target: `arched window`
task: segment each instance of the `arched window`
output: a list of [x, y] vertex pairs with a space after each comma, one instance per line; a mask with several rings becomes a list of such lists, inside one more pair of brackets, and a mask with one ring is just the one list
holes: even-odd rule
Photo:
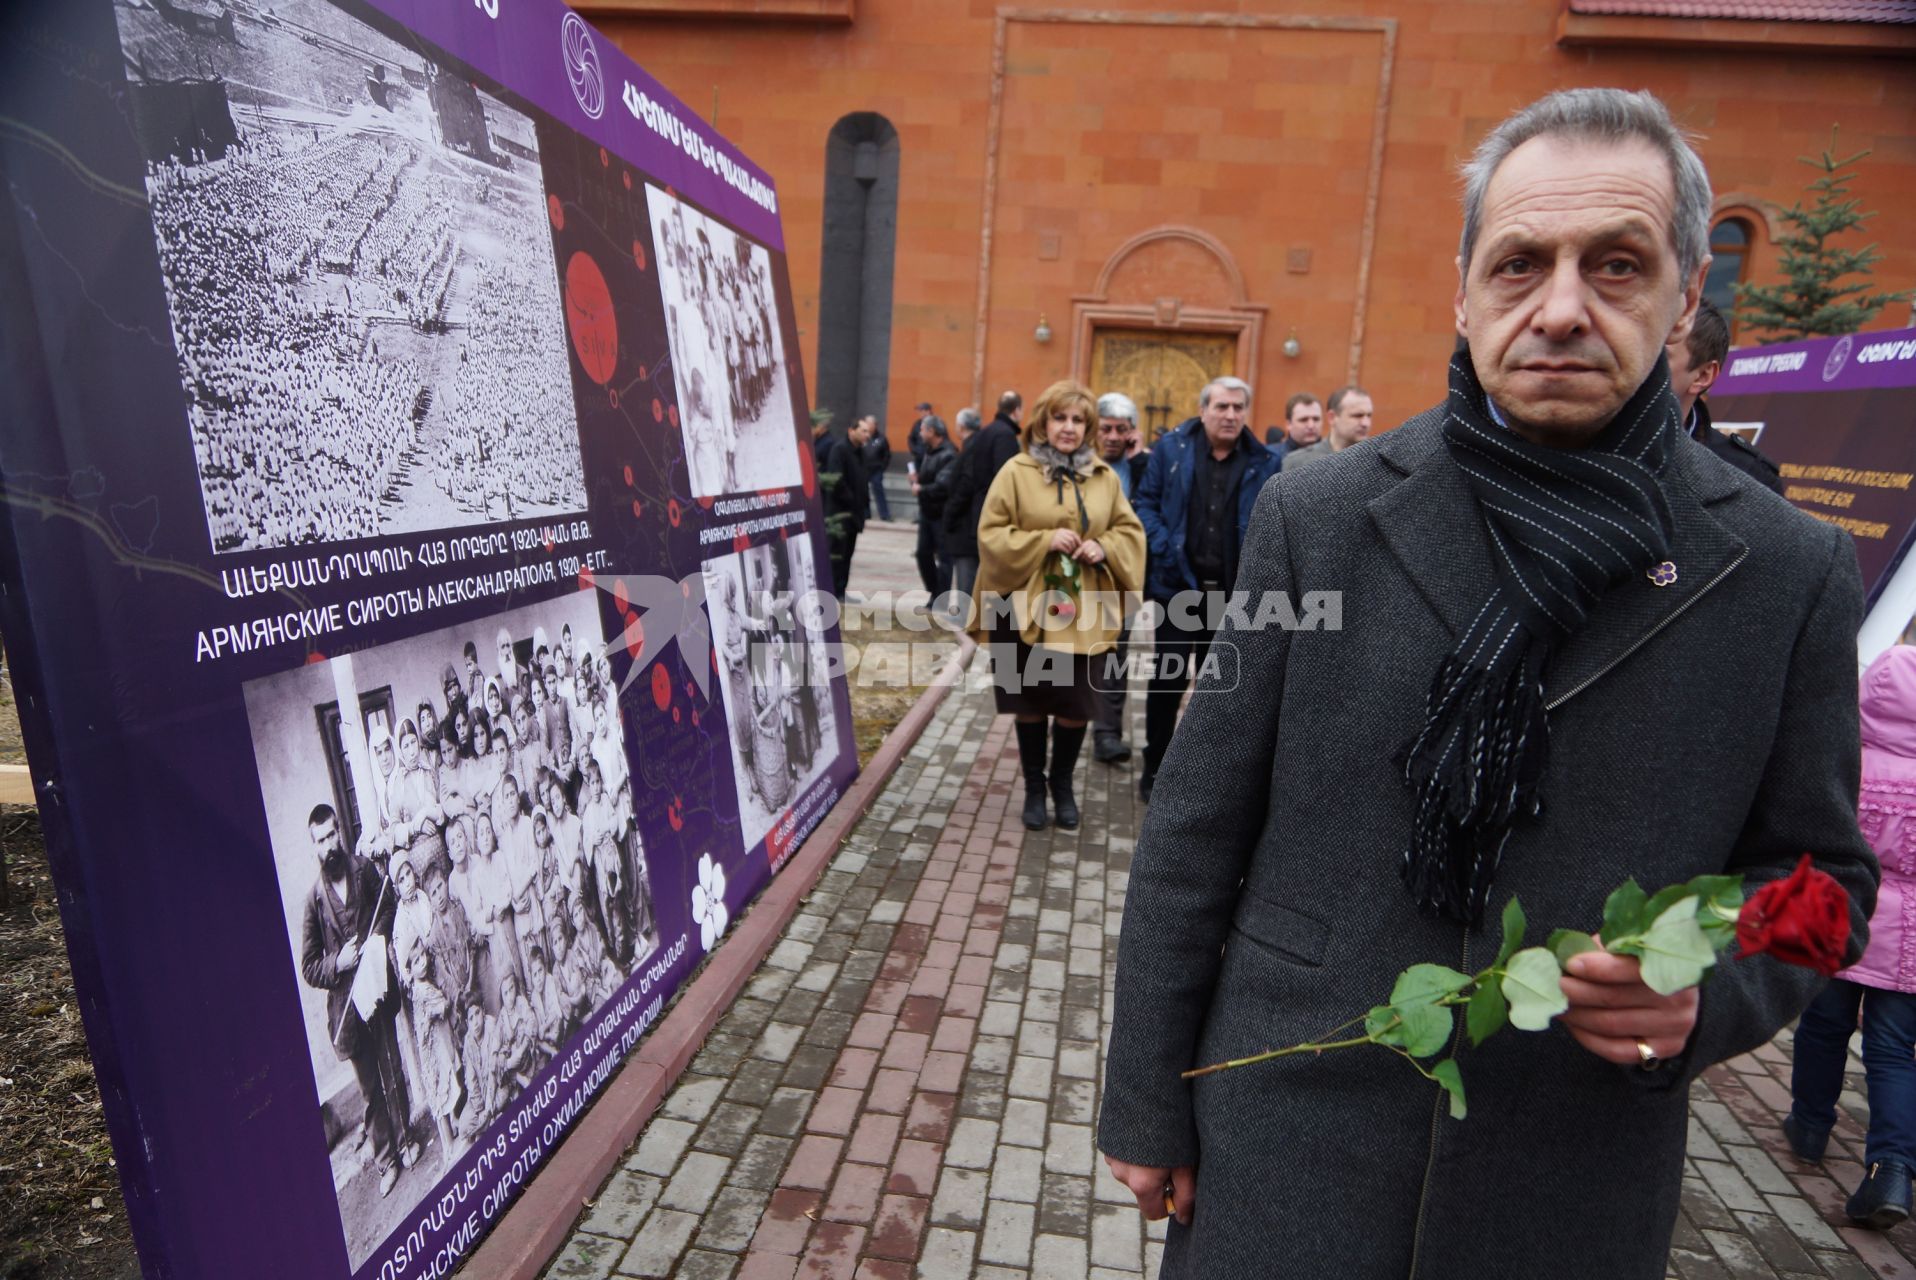
[[[1720, 219], [1712, 229], [1710, 239], [1711, 264], [1706, 275], [1703, 296], [1717, 306], [1727, 318], [1733, 317], [1736, 302], [1734, 286], [1747, 279], [1754, 236], [1751, 223], [1744, 218], [1733, 216]], [[1732, 337], [1735, 323], [1732, 319]]]
[[833, 410], [840, 425], [847, 426], [859, 415], [874, 414], [884, 424], [887, 397], [899, 172], [899, 138], [893, 126], [877, 113], [861, 112], [845, 116], [832, 127], [827, 142], [818, 326], [818, 352], [814, 405]]

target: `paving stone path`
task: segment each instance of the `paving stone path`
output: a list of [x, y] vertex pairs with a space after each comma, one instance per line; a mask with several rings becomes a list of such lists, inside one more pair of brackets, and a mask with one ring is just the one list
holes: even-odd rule
[[[672, 1276], [695, 1280], [814, 1277], [1099, 1280], [1156, 1275], [1163, 1228], [1146, 1227], [1093, 1148], [1101, 1043], [1108, 1025], [1115, 943], [1138, 820], [1134, 768], [1080, 765], [1081, 830], [1024, 832], [1015, 746], [974, 671], [969, 691], [954, 691], [838, 855], [740, 1000], [726, 1014], [545, 1273], [550, 1280]], [[1694, 1090], [1688, 1175], [1667, 1274], [1682, 1280], [1916, 1277], [1916, 1224], [1885, 1235], [1847, 1225], [1840, 1205], [1858, 1179], [1865, 1105], [1858, 1061], [1825, 1165], [1797, 1161], [1776, 1128], [1788, 1100], [1788, 1032], [1773, 1045], [1712, 1069]]]

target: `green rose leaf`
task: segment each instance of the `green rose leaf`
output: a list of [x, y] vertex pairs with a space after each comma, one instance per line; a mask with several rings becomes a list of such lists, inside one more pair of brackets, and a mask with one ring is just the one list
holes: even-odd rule
[[1557, 929], [1550, 934], [1547, 945], [1561, 965], [1565, 965], [1574, 955], [1601, 949], [1592, 935], [1577, 930]]
[[1687, 884], [1678, 884], [1665, 887], [1652, 895], [1644, 905], [1640, 918], [1645, 926], [1656, 920], [1672, 906], [1687, 896], [1698, 896]]
[[1669, 995], [1697, 984], [1715, 963], [1715, 950], [1697, 919], [1699, 899], [1688, 895], [1662, 912], [1643, 935], [1641, 967], [1644, 983], [1659, 994]]
[[1430, 1057], [1442, 1052], [1450, 1041], [1454, 1027], [1454, 1018], [1448, 1006], [1421, 1005], [1406, 1009], [1400, 1008], [1399, 1012], [1403, 1019], [1401, 1030], [1403, 1034], [1402, 1047], [1414, 1057]]
[[1519, 951], [1506, 966], [1501, 990], [1509, 1005], [1509, 1021], [1520, 1030], [1537, 1031], [1545, 1029], [1553, 1017], [1567, 1009], [1568, 1003], [1559, 984], [1561, 970], [1556, 957], [1545, 947], [1533, 947]]
[[1464, 1088], [1459, 1068], [1454, 1059], [1445, 1059], [1432, 1067], [1432, 1077], [1450, 1094], [1450, 1116], [1460, 1121], [1466, 1118], [1467, 1112]]
[[1527, 926], [1526, 917], [1518, 899], [1513, 895], [1502, 912], [1502, 942], [1492, 967], [1502, 968], [1521, 946]]
[[1428, 1057], [1442, 1051], [1449, 1040], [1453, 1025], [1453, 1018], [1448, 1008], [1430, 1003], [1407, 1007], [1379, 1006], [1369, 1011], [1365, 1020], [1366, 1033], [1378, 1043], [1401, 1048], [1414, 1057]]
[[1641, 933], [1646, 922], [1644, 914], [1646, 895], [1634, 879], [1630, 879], [1613, 891], [1606, 901], [1601, 933], [1605, 939], [1618, 940]]
[[1475, 991], [1466, 1007], [1466, 1027], [1472, 1046], [1477, 1046], [1505, 1025], [1508, 1020], [1508, 1005], [1498, 984], [1494, 982], [1486, 982]]
[[1418, 1005], [1430, 1005], [1461, 990], [1471, 982], [1470, 976], [1448, 967], [1432, 964], [1416, 964], [1404, 971], [1399, 977], [1390, 996], [1391, 1005], [1401, 1009]]

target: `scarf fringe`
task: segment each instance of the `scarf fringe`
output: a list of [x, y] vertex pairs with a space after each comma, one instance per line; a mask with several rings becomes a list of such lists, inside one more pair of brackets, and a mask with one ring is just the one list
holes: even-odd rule
[[1548, 761], [1548, 726], [1540, 675], [1542, 646], [1529, 643], [1489, 668], [1468, 665], [1454, 654], [1446, 657], [1433, 680], [1426, 724], [1398, 757], [1417, 805], [1411, 839], [1400, 871], [1421, 912], [1429, 916], [1446, 915], [1477, 928], [1481, 923], [1485, 906], [1514, 818], [1535, 816], [1541, 809], [1538, 787]]

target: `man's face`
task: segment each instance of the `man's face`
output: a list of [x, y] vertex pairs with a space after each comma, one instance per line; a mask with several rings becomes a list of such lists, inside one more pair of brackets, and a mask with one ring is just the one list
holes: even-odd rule
[[1137, 425], [1128, 418], [1101, 416], [1098, 423], [1098, 443], [1101, 456], [1108, 462], [1116, 462], [1126, 457], [1137, 442]]
[[328, 816], [322, 822], [309, 826], [309, 833], [314, 846], [316, 855], [322, 864], [337, 854], [343, 853], [339, 837], [336, 817]]
[[1700, 366], [1692, 366], [1687, 338], [1666, 343], [1665, 353], [1668, 361], [1672, 391], [1679, 401], [1681, 413], [1686, 420], [1697, 400], [1708, 391], [1720, 373], [1721, 365], [1719, 361], [1709, 361]]
[[1686, 279], [1679, 274], [1671, 233], [1675, 198], [1670, 164], [1648, 141], [1601, 143], [1546, 136], [1532, 139], [1511, 152], [1490, 181], [1474, 255], [1454, 301], [1458, 332], [1469, 341], [1473, 365], [1488, 394], [1527, 438], [1563, 447], [1582, 445], [1606, 424], [1643, 382], [1665, 342], [1687, 338], [1708, 258]]
[[479, 674], [479, 666], [476, 657], [467, 657], [465, 660], [465, 670], [469, 679], [475, 677]]
[[1201, 409], [1200, 415], [1207, 439], [1214, 449], [1233, 447], [1246, 422], [1248, 410], [1248, 400], [1244, 391], [1223, 387], [1213, 387], [1208, 403]]
[[1316, 443], [1321, 439], [1324, 417], [1322, 405], [1316, 402], [1299, 403], [1293, 407], [1286, 422], [1286, 434], [1293, 445], [1301, 447]]
[[507, 641], [498, 645], [499, 663], [501, 672], [511, 670], [513, 663], [513, 646]]
[[1330, 430], [1333, 447], [1340, 450], [1365, 438], [1371, 430], [1373, 415], [1373, 406], [1370, 397], [1355, 392], [1344, 398], [1339, 407], [1331, 416]]

